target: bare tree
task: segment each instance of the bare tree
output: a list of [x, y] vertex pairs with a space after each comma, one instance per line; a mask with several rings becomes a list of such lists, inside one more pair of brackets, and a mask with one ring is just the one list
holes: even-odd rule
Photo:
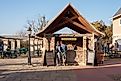
[[25, 37], [27, 34], [27, 32], [23, 30], [21, 30], [17, 32], [16, 35], [21, 37]]
[[25, 30], [21, 30], [16, 33], [14, 33], [18, 36], [23, 37], [27, 36], [27, 31], [26, 30], [30, 27], [32, 30], [32, 34], [34, 34], [40, 30], [41, 30], [45, 27], [48, 22], [45, 17], [46, 16], [42, 16], [40, 17], [36, 20], [27, 20], [27, 25], [25, 26]]
[[26, 28], [30, 27], [32, 29], [33, 33], [34, 34], [40, 30], [41, 30], [45, 27], [48, 22], [48, 20], [47, 22], [45, 16], [43, 16], [41, 17], [36, 20], [29, 20], [28, 19]]

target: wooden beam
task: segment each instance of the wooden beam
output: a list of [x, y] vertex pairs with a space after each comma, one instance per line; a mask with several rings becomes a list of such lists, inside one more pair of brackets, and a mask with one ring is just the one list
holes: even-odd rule
[[73, 15], [78, 16], [80, 15], [77, 13], [73, 13], [76, 11], [73, 9], [75, 11], [71, 11]]
[[57, 26], [61, 26], [69, 22], [70, 21], [74, 20], [75, 19], [79, 17], [75, 16], [71, 18], [64, 18], [66, 21], [62, 23], [61, 23]]
[[[86, 27], [70, 19], [69, 22], [77, 26], [78, 27], [79, 27], [91, 33], [93, 32]], [[68, 21], [68, 18], [65, 19]]]
[[98, 33], [93, 30], [95, 29], [92, 29], [89, 23], [87, 23], [85, 19], [82, 18], [84, 17], [78, 17], [78, 20], [84, 25], [85, 25], [86, 28], [91, 31], [97, 35], [100, 35]]
[[48, 29], [48, 33], [49, 31], [53, 31], [56, 27], [58, 27], [62, 26], [71, 21], [79, 17], [75, 16], [71, 18], [63, 18], [65, 21], [64, 22], [59, 24], [60, 23], [55, 24], [57, 25], [53, 27], [49, 30]]
[[87, 31], [91, 33], [93, 33], [98, 36], [99, 34], [94, 32], [93, 30], [89, 30], [86, 28], [84, 28], [86, 27], [78, 23], [73, 21], [73, 24]]
[[92, 34], [61, 34], [60, 37], [85, 37], [83, 36], [90, 37], [91, 36], [92, 38]]
[[85, 21], [86, 20], [81, 18], [83, 17], [78, 17], [78, 20], [88, 29], [90, 28], [87, 28], [91, 26]]
[[88, 29], [84, 26], [74, 21], [71, 21], [71, 23], [72, 23], [78, 27], [79, 27], [91, 33], [92, 33], [92, 31]]

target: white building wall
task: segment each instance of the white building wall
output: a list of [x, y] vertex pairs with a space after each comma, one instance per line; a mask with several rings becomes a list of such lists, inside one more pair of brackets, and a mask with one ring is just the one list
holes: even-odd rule
[[[30, 49], [31, 51], [35, 51], [35, 50], [41, 50], [42, 47], [42, 39], [38, 39], [38, 38], [32, 38], [30, 39]], [[46, 41], [45, 41], [45, 44], [46, 44]], [[45, 40], [47, 40], [45, 39]], [[43, 46], [44, 46], [44, 45]]]
[[34, 46], [34, 38], [30, 38], [30, 51], [34, 51], [33, 44]]
[[11, 42], [11, 50], [14, 50], [15, 48], [15, 40], [10, 40]]
[[121, 39], [121, 23], [120, 25], [121, 16], [120, 18], [114, 19], [113, 20], [113, 37], [112, 35], [113, 41], [113, 45], [115, 42], [115, 40], [120, 39]]
[[5, 52], [8, 46], [8, 39], [3, 39], [4, 46], [4, 50]]
[[17, 42], [17, 48], [20, 48], [20, 40], [16, 40]]
[[34, 42], [35, 45], [34, 46], [35, 50], [38, 50], [38, 39], [35, 39]]
[[42, 45], [43, 40], [42, 42], [42, 40], [38, 40], [38, 49], [40, 49], [41, 51]]

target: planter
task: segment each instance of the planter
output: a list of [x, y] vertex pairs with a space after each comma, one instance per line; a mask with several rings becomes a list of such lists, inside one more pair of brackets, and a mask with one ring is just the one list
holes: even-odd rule
[[97, 56], [96, 54], [97, 60], [98, 65], [99, 64], [103, 64], [104, 60], [104, 53], [102, 52], [97, 52]]

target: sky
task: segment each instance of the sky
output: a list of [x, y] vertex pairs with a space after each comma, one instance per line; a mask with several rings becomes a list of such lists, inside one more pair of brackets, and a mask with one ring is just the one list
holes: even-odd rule
[[110, 25], [112, 16], [116, 13], [116, 12], [121, 6], [121, 0], [0, 0], [0, 34], [14, 34], [20, 31], [25, 30], [25, 26], [27, 25], [27, 20], [35, 20], [39, 17], [42, 16], [46, 16], [47, 20], [50, 20], [61, 10], [69, 3], [70, 3], [79, 11], [82, 16], [86, 18], [89, 22], [93, 22], [98, 20], [102, 20], [108, 25]]

